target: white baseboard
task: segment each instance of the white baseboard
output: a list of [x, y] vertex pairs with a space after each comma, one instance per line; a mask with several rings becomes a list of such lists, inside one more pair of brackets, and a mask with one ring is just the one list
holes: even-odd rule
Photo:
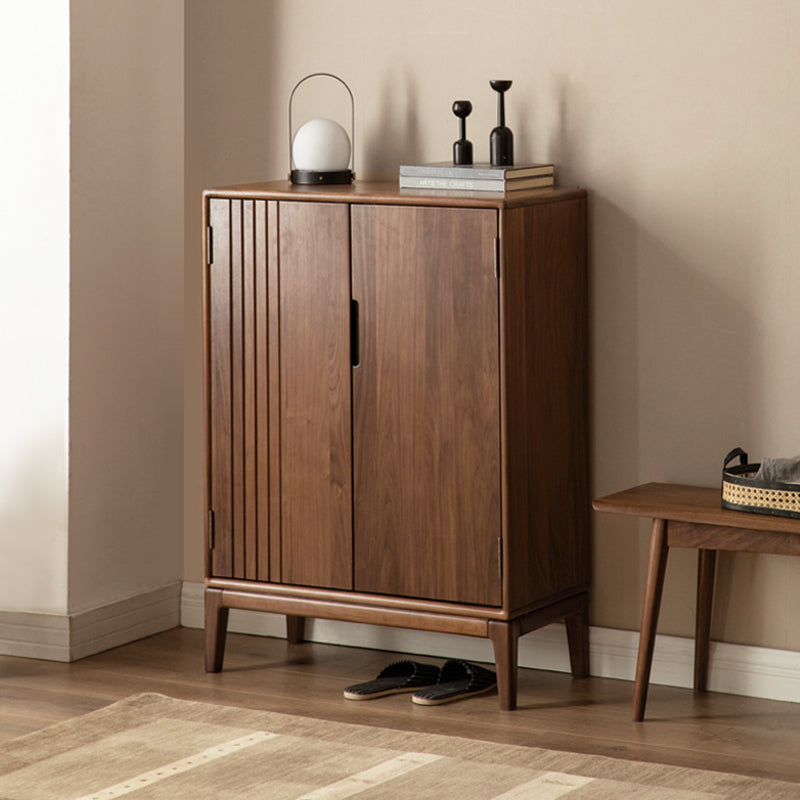
[[[710, 691], [784, 701], [800, 702], [800, 653], [766, 648], [711, 642], [708, 687]], [[492, 644], [485, 639], [327, 620], [309, 619], [305, 635], [310, 641], [428, 656], [493, 662]], [[591, 674], [597, 677], [634, 680], [639, 637], [638, 632], [592, 627], [590, 631], [590, 656]], [[689, 638], [658, 635], [656, 641], [651, 677], [652, 684], [689, 688], [693, 685], [694, 641]], [[563, 624], [554, 624], [528, 634], [519, 640], [519, 667], [570, 672], [566, 634]], [[281, 615], [234, 610], [230, 614], [228, 630], [232, 632], [285, 638], [285, 620]], [[181, 625], [192, 628], [202, 628], [204, 616], [203, 584], [185, 582], [183, 586], [181, 601]]]
[[57, 661], [69, 661], [69, 617], [65, 615], [31, 612], [16, 612], [0, 611], [0, 654]]
[[0, 612], [0, 654], [65, 662], [73, 661], [178, 626], [180, 622], [181, 582], [172, 584], [96, 608], [70, 615], [27, 612]]
[[180, 615], [181, 581], [97, 608], [71, 616], [70, 660], [75, 660], [173, 628], [180, 625]]

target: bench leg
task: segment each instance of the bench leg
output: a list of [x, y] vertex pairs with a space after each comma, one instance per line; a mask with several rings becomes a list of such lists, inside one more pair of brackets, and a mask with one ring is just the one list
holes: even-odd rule
[[654, 519], [652, 530], [646, 583], [643, 606], [634, 690], [633, 711], [632, 717], [634, 721], [643, 721], [644, 715], [658, 620], [668, 554], [667, 531], [666, 519]]
[[713, 591], [717, 550], [699, 549], [698, 554], [698, 572], [695, 641], [694, 684], [694, 690], [701, 693], [706, 691], [709, 661], [711, 619], [712, 615]]

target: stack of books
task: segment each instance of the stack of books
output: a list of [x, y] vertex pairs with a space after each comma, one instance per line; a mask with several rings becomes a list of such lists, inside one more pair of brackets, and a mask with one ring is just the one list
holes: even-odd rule
[[553, 164], [526, 164], [510, 166], [494, 166], [487, 163], [461, 166], [455, 165], [450, 162], [437, 162], [423, 165], [401, 165], [399, 172], [399, 184], [400, 188], [507, 192], [553, 186], [555, 182], [555, 173]]

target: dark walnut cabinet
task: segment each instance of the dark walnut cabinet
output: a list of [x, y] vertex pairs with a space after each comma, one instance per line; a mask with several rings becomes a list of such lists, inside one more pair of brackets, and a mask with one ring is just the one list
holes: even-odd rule
[[446, 195], [397, 189], [393, 184], [361, 183], [340, 187], [298, 187], [280, 181], [205, 192], [205, 294], [208, 544], [206, 591], [206, 669], [221, 670], [229, 608], [286, 614], [289, 639], [302, 641], [304, 618], [317, 617], [485, 637], [493, 641], [501, 708], [516, 706], [517, 639], [525, 632], [565, 619], [573, 675], [588, 675], [589, 507], [587, 440], [587, 318], [586, 197], [581, 190]]

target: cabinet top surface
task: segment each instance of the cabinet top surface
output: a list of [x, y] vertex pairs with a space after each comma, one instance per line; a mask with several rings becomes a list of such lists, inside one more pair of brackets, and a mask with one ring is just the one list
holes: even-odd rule
[[288, 181], [265, 182], [242, 184], [206, 190], [204, 197], [249, 198], [256, 199], [403, 205], [440, 205], [488, 208], [511, 208], [585, 197], [585, 190], [577, 188], [548, 188], [506, 193], [501, 192], [400, 189], [397, 182], [381, 182], [359, 181], [347, 185], [313, 186], [295, 185]]

